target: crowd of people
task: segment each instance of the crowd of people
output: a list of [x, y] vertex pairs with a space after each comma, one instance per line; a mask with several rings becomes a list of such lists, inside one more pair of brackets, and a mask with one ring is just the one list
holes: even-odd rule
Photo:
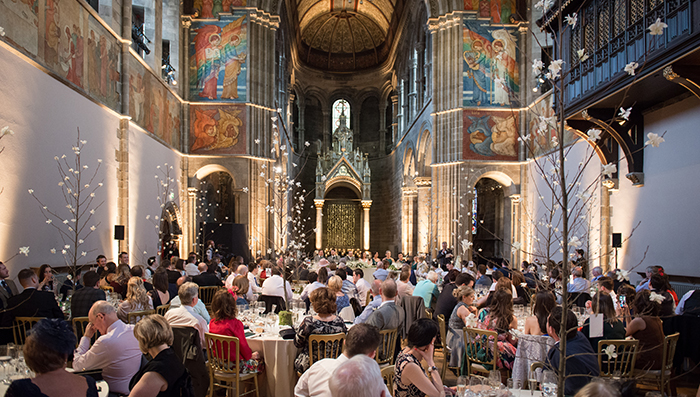
[[[26, 362], [37, 377], [13, 382], [7, 395], [38, 396], [59, 381], [61, 394], [95, 396], [95, 382], [64, 371], [70, 359], [74, 370], [100, 369], [112, 393], [140, 396], [195, 395], [192, 377], [173, 350], [173, 327], [191, 327], [199, 337], [199, 347], [205, 347], [205, 333], [238, 337], [240, 351], [216, 352], [231, 357], [238, 356], [243, 371], [257, 371], [265, 357], [249, 348], [238, 310], [247, 310], [255, 300], [271, 296], [289, 302], [293, 295], [290, 280], [307, 281], [300, 294], [309, 314], [295, 327], [294, 344], [300, 349], [292, 366], [301, 375], [294, 390], [297, 396], [344, 396], [354, 392], [350, 385], [359, 385], [372, 396], [389, 395], [375, 360], [382, 330], [396, 330], [400, 336], [394, 354], [395, 370], [392, 394], [396, 397], [439, 396], [446, 392], [433, 358], [436, 341], [451, 348], [449, 367], [464, 369], [466, 354], [462, 328], [470, 326], [496, 332], [499, 354], [495, 370], [511, 370], [516, 356], [518, 338], [512, 330], [518, 328], [514, 305], [531, 305], [531, 315], [524, 320], [523, 334], [550, 337], [554, 342], [546, 357], [546, 365], [554, 371], [559, 369], [559, 342], [566, 338], [566, 395], [574, 395], [599, 374], [597, 354], [598, 340], [633, 338], [640, 342], [635, 367], [646, 370], [661, 369], [662, 321], [667, 315], [698, 312], [700, 296], [692, 291], [678, 299], [660, 265], [647, 268], [646, 278], [635, 288], [614, 272], [606, 275], [597, 266], [588, 273], [580, 260], [569, 263], [570, 280], [562, 281], [562, 265], [523, 263], [518, 270], [506, 262], [478, 264], [463, 262], [456, 268], [451, 250], [445, 244], [431, 263], [423, 256], [393, 259], [389, 250], [374, 268], [347, 266], [356, 262], [351, 250], [342, 258], [332, 251], [327, 257], [316, 251], [317, 261], [313, 266], [286, 256], [272, 262], [261, 258], [247, 265], [241, 257], [231, 257], [225, 265], [217, 251], [208, 249], [202, 262], [191, 252], [186, 260], [173, 256], [156, 266], [155, 261], [130, 267], [127, 253], [119, 254], [118, 265], [98, 255], [95, 267], [57, 286], [51, 266], [43, 265], [37, 273], [30, 269], [19, 270], [17, 280], [24, 290], [19, 292], [5, 265], [0, 262], [0, 301], [4, 309], [0, 315], [2, 345], [12, 341], [11, 327], [15, 317], [46, 317], [31, 330], [24, 347]], [[347, 333], [342, 356], [310, 363], [308, 343], [310, 335]], [[565, 289], [572, 304], [581, 303], [590, 316], [602, 315], [603, 329], [595, 332], [589, 319], [579, 327], [576, 314], [561, 304]], [[88, 317], [89, 325], [77, 339], [55, 297], [69, 299], [71, 317]], [[134, 324], [129, 324], [129, 314], [162, 306], [170, 305], [165, 315], [146, 315]], [[199, 299], [199, 287], [224, 286], [213, 297], [209, 311]], [[446, 319], [446, 340], [439, 341], [438, 316]], [[107, 301], [105, 290], [122, 296], [118, 306]], [[562, 327], [562, 311], [568, 310], [567, 323]], [[365, 253], [362, 261], [369, 263], [376, 260]], [[372, 283], [365, 280], [365, 272], [372, 272]], [[424, 318], [421, 312], [427, 309], [432, 318]], [[477, 289], [485, 292], [479, 299]]]

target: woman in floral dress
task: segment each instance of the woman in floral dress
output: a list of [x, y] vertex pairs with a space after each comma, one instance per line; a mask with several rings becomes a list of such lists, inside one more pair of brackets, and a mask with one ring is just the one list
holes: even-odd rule
[[512, 369], [517, 349], [517, 340], [509, 331], [517, 328], [517, 319], [514, 315], [512, 299], [512, 294], [506, 290], [496, 290], [492, 295], [492, 300], [489, 308], [482, 309], [479, 314], [478, 328], [498, 332], [498, 340], [499, 356], [497, 362], [497, 367], [500, 368]]

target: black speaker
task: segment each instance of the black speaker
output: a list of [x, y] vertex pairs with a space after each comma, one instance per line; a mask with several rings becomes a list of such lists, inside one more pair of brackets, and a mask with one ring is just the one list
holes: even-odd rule
[[114, 240], [124, 240], [125, 228], [125, 226], [121, 225], [115, 225], [114, 228]]
[[621, 248], [622, 244], [622, 238], [621, 233], [613, 233], [612, 236], [612, 247], [615, 248]]

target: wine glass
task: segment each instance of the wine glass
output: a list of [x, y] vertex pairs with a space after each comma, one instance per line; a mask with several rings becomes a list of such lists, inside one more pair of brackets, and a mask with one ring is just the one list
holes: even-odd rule
[[459, 376], [457, 382], [457, 396], [460, 397], [465, 397], [465, 395], [467, 387], [467, 377], [463, 376]]
[[501, 375], [500, 371], [497, 370], [493, 370], [489, 372], [489, 382], [492, 387], [497, 388], [501, 385]]

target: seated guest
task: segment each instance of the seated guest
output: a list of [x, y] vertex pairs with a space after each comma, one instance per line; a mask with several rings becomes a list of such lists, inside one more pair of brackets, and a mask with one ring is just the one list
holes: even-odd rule
[[367, 304], [367, 292], [370, 291], [371, 287], [370, 283], [364, 279], [364, 274], [363, 270], [358, 268], [353, 271], [353, 281], [355, 284], [357, 290], [358, 298], [362, 307], [365, 307]]
[[676, 315], [692, 315], [696, 316], [700, 315], [700, 290], [691, 290], [682, 296], [682, 297], [675, 311]]
[[176, 284], [178, 278], [180, 278], [183, 274], [179, 271], [176, 268], [178, 258], [174, 257], [173, 256], [167, 264], [167, 269], [168, 283], [171, 284]]
[[403, 308], [396, 305], [395, 300], [397, 292], [396, 284], [392, 279], [388, 279], [381, 283], [380, 292], [382, 302], [377, 309], [370, 314], [365, 323], [371, 325], [376, 326], [380, 331], [390, 329], [398, 329], [403, 325], [405, 317], [405, 313]]
[[[364, 355], [373, 360], [380, 342], [380, 336], [378, 328], [364, 324], [358, 324], [350, 329], [347, 334], [344, 344], [343, 353], [337, 358], [326, 358], [314, 363], [299, 379], [294, 390], [295, 397], [331, 397], [332, 395], [328, 388], [328, 383], [335, 369], [352, 358], [358, 355]], [[391, 397], [387, 389], [386, 397]]]
[[[470, 287], [474, 287], [474, 278], [467, 273], [460, 273], [458, 272], [454, 280], [447, 283], [443, 288], [437, 300], [434, 316], [436, 317], [441, 314], [448, 320], [452, 314], [453, 311], [459, 300], [452, 293], [460, 286], [465, 285]], [[450, 272], [447, 280], [449, 280], [454, 273]]]
[[[508, 290], [498, 289], [492, 293], [492, 298], [488, 308], [482, 309], [479, 313], [477, 327], [491, 331], [496, 331], [498, 335], [498, 340], [499, 356], [497, 362], [497, 367], [500, 368], [512, 369], [516, 351], [517, 341], [509, 331], [517, 327], [517, 319], [514, 315], [512, 294]], [[504, 281], [509, 279], [503, 277]]]
[[342, 291], [349, 299], [358, 297], [358, 291], [354, 282], [347, 279], [347, 274], [345, 269], [338, 269], [336, 272], [336, 276], [340, 277], [342, 281]]
[[[241, 276], [245, 277], [248, 281], [248, 287], [247, 291], [242, 291], [244, 297], [247, 302], [252, 302], [256, 300], [255, 291], [256, 291], [251, 284], [256, 282], [254, 276], [252, 280], [248, 276], [248, 266], [242, 264], [237, 267], [236, 272], [228, 276], [224, 285], [228, 290], [233, 285], [233, 281], [236, 277]], [[241, 261], [244, 259], [241, 257], [235, 257]]]
[[555, 306], [552, 310], [548, 319], [548, 334], [555, 340], [555, 344], [549, 351], [547, 355], [546, 366], [556, 372], [559, 368], [560, 358], [559, 342], [562, 337], [566, 338], [566, 377], [564, 395], [574, 395], [577, 391], [590, 382], [592, 377], [596, 377], [600, 374], [597, 356], [589, 342], [583, 334], [577, 330], [577, 319], [574, 313], [569, 310], [567, 314], [566, 332], [561, 334], [561, 318], [563, 309], [559, 306]]
[[414, 288], [414, 285], [409, 281], [410, 275], [410, 265], [404, 265], [401, 270], [400, 276], [399, 277], [399, 281], [395, 284], [397, 284], [397, 292], [400, 299], [404, 296], [412, 296]]
[[327, 286], [328, 281], [329, 277], [328, 268], [326, 267], [320, 267], [318, 271], [318, 282], [322, 284], [324, 285], [322, 286]]
[[[239, 344], [240, 350], [239, 355], [241, 370], [248, 368], [254, 365], [250, 360], [259, 360], [261, 355], [257, 352], [252, 352], [245, 337], [244, 324], [236, 318], [237, 314], [237, 305], [234, 296], [226, 290], [220, 290], [215, 295], [212, 301], [212, 310], [213, 318], [210, 324], [209, 332], [215, 334], [235, 337], [239, 339]], [[224, 353], [224, 357], [235, 357], [235, 344], [230, 344], [230, 353]], [[245, 276], [237, 276], [246, 280]]]
[[613, 280], [609, 277], [605, 276], [601, 276], [597, 278], [598, 289], [599, 291], [607, 293], [613, 301], [614, 309], [618, 316], [622, 315], [621, 307], [620, 307], [617, 295], [614, 290], [614, 284]]
[[50, 292], [54, 293], [54, 284], [53, 271], [50, 265], [46, 264], [40, 265], [39, 274], [39, 284], [37, 288], [38, 290], [43, 291]]
[[510, 279], [501, 275], [500, 271], [496, 270], [493, 274], [497, 281], [492, 284], [488, 293], [488, 294], [483, 296], [474, 303], [479, 307], [489, 306], [494, 292], [500, 290], [502, 290], [510, 293], [512, 297], [517, 297], [517, 292]]
[[[189, 395], [194, 395], [189, 374], [179, 358], [170, 347], [173, 343], [174, 338], [171, 326], [162, 316], [156, 314], [145, 317], [134, 326], [134, 335], [138, 341], [141, 352], [150, 355], [152, 359], [136, 373], [130, 382], [130, 397], [159, 397]], [[186, 391], [185, 386], [189, 386], [190, 391]]]
[[152, 279], [154, 288], [150, 293], [153, 302], [153, 306], [156, 308], [159, 306], [169, 304], [173, 298], [177, 295], [177, 288], [176, 284], [169, 284], [167, 271], [162, 267], [158, 267], [155, 272]]
[[477, 309], [473, 304], [475, 296], [474, 290], [470, 287], [463, 285], [452, 291], [454, 296], [458, 302], [450, 316], [448, 322], [448, 333], [446, 342], [451, 349], [450, 367], [460, 367], [461, 359], [464, 354], [464, 350], [463, 329], [466, 325], [468, 316], [477, 314]]
[[626, 319], [627, 325], [626, 332], [626, 336], [631, 336], [639, 341], [639, 345], [635, 368], [642, 370], [660, 370], [663, 364], [662, 357], [662, 348], [664, 340], [664, 333], [661, 319], [658, 317], [662, 306], [657, 302], [651, 299], [651, 291], [647, 289], [641, 289], [636, 295], [632, 307], [634, 311], [635, 315], [633, 319], [627, 314]]
[[64, 316], [56, 301], [53, 293], [44, 291], [36, 290], [39, 284], [37, 275], [30, 269], [23, 269], [18, 274], [18, 280], [24, 289], [22, 293], [13, 296], [7, 300], [8, 311], [3, 317], [3, 327], [11, 327], [14, 319], [17, 317], [36, 317], [59, 318], [63, 320]]
[[258, 279], [260, 271], [260, 267], [254, 263], [250, 263], [248, 266], [248, 272], [246, 275], [249, 281], [249, 284], [254, 294], [257, 293], [261, 293], [262, 289], [259, 285]]
[[418, 282], [415, 288], [414, 288], [412, 296], [418, 296], [423, 298], [424, 304], [426, 308], [434, 308], [436, 302], [439, 295], [439, 291], [437, 286], [438, 276], [433, 270], [428, 273], [427, 279]]
[[511, 270], [511, 278], [512, 284], [516, 291], [516, 295], [513, 295], [515, 300], [516, 298], [515, 304], [523, 304], [528, 305], [530, 302], [530, 295], [523, 286], [527, 286], [525, 279], [523, 275], [520, 271], [516, 270]]
[[590, 314], [603, 314], [603, 337], [590, 337], [590, 319], [586, 319], [581, 331], [586, 338], [590, 341], [592, 349], [597, 352], [598, 350], [598, 342], [601, 340], [625, 339], [625, 329], [624, 324], [620, 321], [616, 315], [612, 299], [609, 294], [599, 291], [590, 301], [586, 302], [586, 308]]
[[198, 301], [198, 286], [194, 283], [190, 282], [186, 282], [179, 287], [178, 296], [180, 298], [181, 306], [169, 309], [164, 317], [171, 326], [193, 327], [198, 330], [201, 340], [201, 345], [205, 347], [204, 337], [206, 332], [208, 332], [208, 326], [205, 319], [194, 311], [194, 307]]
[[[110, 392], [116, 394], [129, 394], [129, 382], [136, 373], [141, 363], [141, 354], [138, 343], [133, 333], [133, 326], [125, 324], [117, 316], [115, 308], [107, 302], [103, 300], [95, 302], [89, 312], [90, 323], [87, 327], [74, 354], [72, 368], [79, 371], [101, 369], [103, 378], [107, 382]], [[90, 341], [98, 330], [100, 335], [91, 348]]]
[[239, 275], [233, 280], [232, 287], [230, 291], [231, 293], [235, 294], [235, 304], [237, 305], [244, 306], [247, 311], [249, 303], [246, 299], [246, 293], [249, 289], [249, 282], [246, 276]]
[[486, 273], [488, 268], [484, 265], [482, 264], [477, 267], [477, 275], [475, 285], [477, 286], [481, 286], [490, 287], [492, 283], [493, 282], [491, 277], [490, 277]]
[[[394, 388], [394, 397], [404, 397], [425, 396], [436, 397], [444, 395], [443, 385], [439, 371], [435, 365], [434, 358], [434, 343], [438, 332], [438, 328], [435, 322], [426, 318], [422, 318], [413, 323], [408, 332], [407, 339], [408, 345], [398, 355], [395, 363]], [[421, 363], [424, 359], [427, 366], [427, 371], [432, 376], [428, 377]]]
[[100, 288], [109, 287], [116, 277], [116, 270], [117, 268], [115, 262], [107, 262], [102, 269], [103, 269], [100, 275]]
[[597, 382], [593, 382], [588, 384], [579, 390], [574, 397], [621, 397], [621, 392], [611, 384], [606, 383], [599, 381]]
[[15, 397], [73, 396], [97, 397], [98, 393], [94, 379], [73, 374], [65, 370], [67, 361], [72, 352], [76, 342], [76, 338], [69, 323], [61, 319], [41, 319], [32, 329], [25, 342], [24, 349], [24, 360], [30, 370], [37, 374], [32, 378], [21, 379], [12, 381], [4, 396]]
[[301, 294], [300, 298], [303, 300], [307, 300], [311, 292], [316, 289], [325, 287], [325, 285], [318, 281], [318, 275], [315, 271], [310, 271], [307, 276], [308, 284], [304, 288]]
[[83, 280], [84, 288], [75, 291], [71, 299], [71, 313], [73, 318], [78, 317], [87, 317], [92, 306], [97, 301], [106, 300], [106, 293], [98, 287], [99, 277], [95, 271], [88, 271], [83, 276]]
[[83, 288], [83, 284], [81, 282], [81, 272], [78, 270], [75, 275], [75, 281], [71, 278], [66, 278], [61, 286], [59, 290], [59, 294], [61, 297], [61, 301], [64, 302], [67, 300], [68, 296], [79, 290]]
[[[208, 324], [210, 322], [211, 318], [207, 309], [205, 305], [201, 300], [197, 299], [197, 303], [193, 307], [193, 312], [200, 315]], [[175, 309], [181, 306], [180, 297], [176, 294], [172, 300], [171, 299], [169, 310]], [[177, 285], [178, 289], [183, 284], [188, 281], [186, 276], [178, 278]]]
[[387, 270], [391, 264], [391, 260], [385, 259], [377, 265], [377, 269], [373, 274], [374, 278], [382, 281], [386, 280], [386, 279], [388, 275], [388, 271]]
[[138, 277], [132, 277], [127, 284], [126, 295], [126, 299], [119, 304], [118, 313], [119, 319], [127, 323], [128, 313], [136, 311], [151, 310], [153, 309], [153, 303], [151, 298], [147, 293], [143, 285], [143, 281]]
[[335, 397], [390, 397], [383, 379], [380, 368], [376, 361], [364, 355], [358, 355], [339, 365], [330, 378], [328, 385], [331, 395]]
[[201, 287], [210, 286], [224, 286], [223, 282], [218, 278], [215, 272], [216, 271], [216, 267], [212, 265], [207, 266], [206, 264], [200, 263], [200, 267], [201, 273], [193, 277], [192, 276], [192, 281]]
[[110, 284], [113, 288], [115, 293], [119, 293], [123, 297], [126, 295], [128, 282], [131, 277], [130, 267], [126, 264], [122, 264], [117, 267], [117, 272], [116, 276]]
[[344, 333], [348, 331], [342, 318], [336, 315], [337, 310], [336, 301], [336, 295], [327, 288], [320, 288], [313, 291], [310, 296], [311, 302], [316, 315], [306, 317], [298, 328], [296, 334], [294, 341], [296, 347], [301, 349], [294, 362], [294, 367], [297, 372], [304, 373], [309, 367], [309, 352], [308, 339], [311, 334], [329, 334]]
[[147, 273], [144, 267], [140, 265], [135, 265], [137, 266], [133, 266], [130, 270], [132, 277], [139, 277], [143, 282], [144, 288], [145, 288], [147, 292], [149, 292], [153, 290], [153, 286], [150, 282], [146, 281], [148, 277], [146, 277]]
[[337, 314], [344, 308], [350, 306], [349, 299], [347, 295], [342, 292], [342, 287], [343, 283], [340, 277], [335, 275], [329, 279], [328, 286], [329, 290], [336, 295]]
[[[0, 260], [0, 325], [5, 323], [4, 317], [10, 314], [4, 310], [8, 308], [7, 302], [9, 298], [19, 293], [14, 282], [9, 277], [9, 271], [5, 265]], [[0, 346], [9, 343], [14, 343], [13, 329], [9, 328], [0, 329]]]
[[583, 272], [581, 268], [577, 266], [571, 271], [573, 278], [572, 282], [567, 285], [568, 292], [573, 293], [588, 293], [590, 289], [590, 283], [583, 276]]
[[196, 260], [197, 260], [196, 255], [189, 255], [186, 263], [184, 267], [185, 272], [187, 276], [189, 276], [193, 277], [201, 274], [202, 272], [201, 268], [197, 265]]
[[661, 308], [659, 314], [660, 318], [667, 318], [673, 316], [675, 313], [675, 302], [673, 297], [669, 291], [669, 286], [667, 286], [667, 282], [664, 277], [658, 274], [652, 274], [649, 284], [651, 291], [664, 297], [663, 301], [661, 303]]
[[547, 322], [550, 312], [556, 305], [556, 299], [553, 293], [548, 290], [541, 290], [535, 295], [532, 313], [533, 315], [526, 318], [524, 328], [524, 333], [530, 335], [547, 335]]
[[371, 286], [371, 293], [372, 299], [366, 306], [361, 314], [354, 319], [354, 324], [364, 323], [375, 310], [380, 306], [382, 302], [381, 293], [381, 286], [382, 282], [378, 279], [375, 279]]
[[291, 300], [293, 295], [292, 291], [291, 286], [288, 281], [284, 280], [282, 277], [282, 271], [279, 267], [275, 266], [272, 269], [272, 276], [266, 279], [263, 284], [262, 289], [262, 295], [271, 296], [277, 296], [282, 298]]

